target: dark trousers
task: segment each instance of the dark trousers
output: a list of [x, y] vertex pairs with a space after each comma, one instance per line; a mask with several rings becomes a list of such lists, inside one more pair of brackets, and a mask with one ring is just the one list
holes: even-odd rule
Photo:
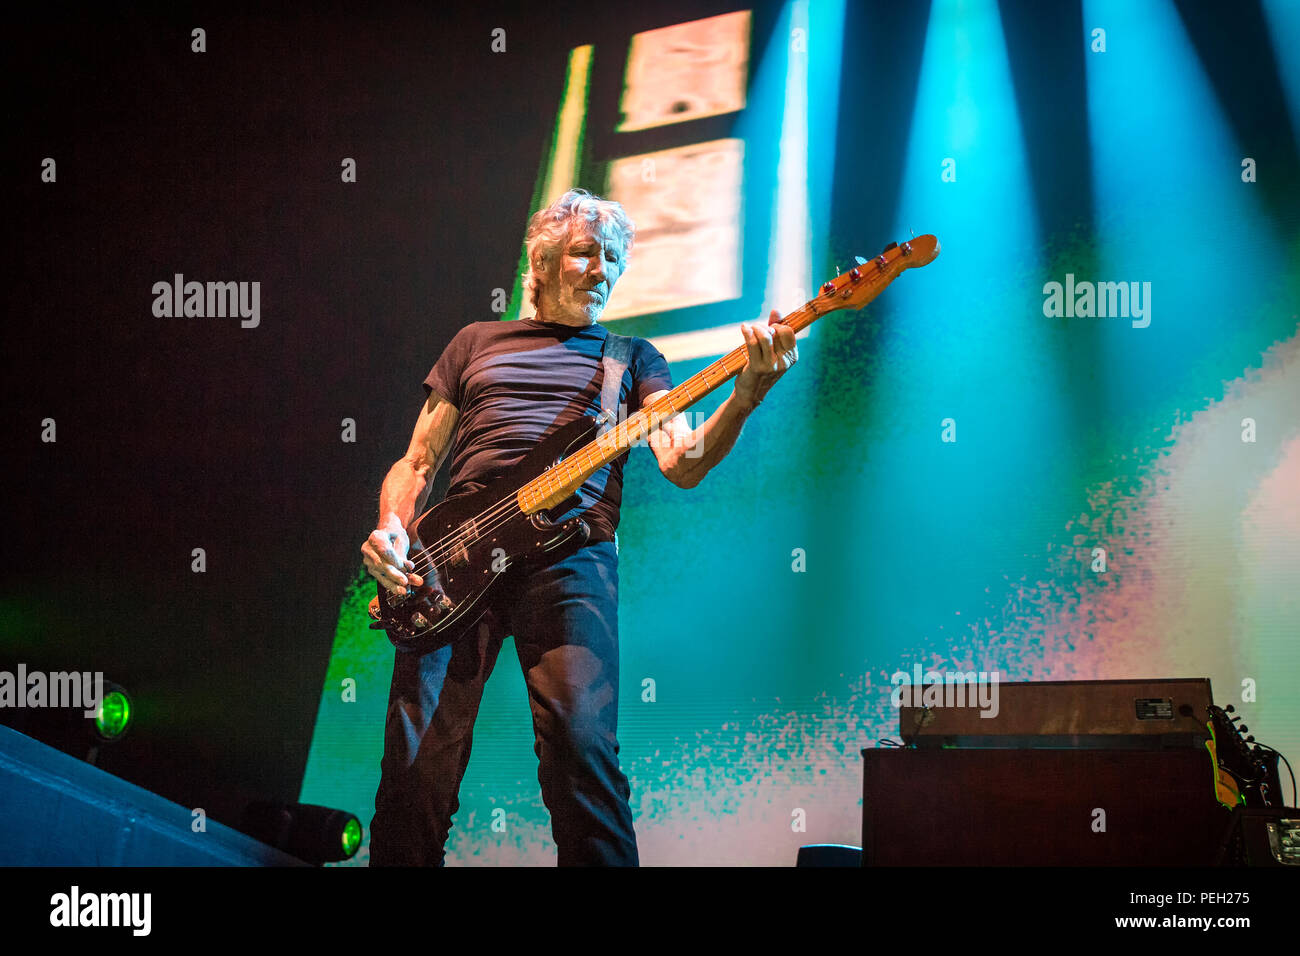
[[629, 804], [630, 787], [619, 767], [617, 737], [618, 663], [617, 618], [617, 555], [614, 543], [601, 541], [538, 569], [511, 568], [490, 597], [492, 611], [466, 639], [426, 655], [397, 653], [389, 698], [381, 778], [371, 830], [370, 865], [443, 865], [446, 839], [459, 804], [458, 792], [471, 753], [472, 733], [484, 688], [505, 636], [512, 633], [529, 694], [542, 797], [550, 812], [559, 865], [639, 865]]

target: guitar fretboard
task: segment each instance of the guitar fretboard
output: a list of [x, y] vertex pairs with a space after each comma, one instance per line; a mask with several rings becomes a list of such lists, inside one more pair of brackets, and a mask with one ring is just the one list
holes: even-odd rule
[[[519, 489], [515, 497], [523, 513], [531, 514], [556, 506], [576, 493], [586, 479], [651, 434], [663, 423], [701, 400], [744, 369], [748, 359], [747, 346], [743, 344], [613, 427], [572, 455]], [[860, 308], [887, 286], [902, 270], [898, 256], [888, 257], [882, 254], [881, 258], [843, 275], [823, 288], [823, 293], [780, 320], [797, 333], [827, 313], [851, 306]]]

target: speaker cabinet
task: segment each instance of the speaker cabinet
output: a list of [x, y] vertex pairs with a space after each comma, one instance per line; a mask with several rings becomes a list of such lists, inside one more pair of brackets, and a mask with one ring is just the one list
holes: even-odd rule
[[1206, 750], [1044, 749], [879, 749], [864, 750], [863, 865], [897, 866], [1081, 865], [1086, 866], [1209, 866], [1215, 863], [1231, 814], [1213, 797], [1214, 770]]

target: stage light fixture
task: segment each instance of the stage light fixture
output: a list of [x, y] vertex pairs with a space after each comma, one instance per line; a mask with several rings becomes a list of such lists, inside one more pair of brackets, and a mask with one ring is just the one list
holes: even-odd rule
[[283, 803], [260, 801], [246, 807], [240, 829], [250, 836], [313, 865], [349, 860], [355, 855], [362, 842], [363, 830], [358, 818], [350, 812], [317, 805]]
[[342, 837], [342, 848], [344, 855], [344, 859], [350, 859], [356, 853], [360, 846], [362, 838], [362, 828], [360, 822], [355, 817], [351, 817], [344, 826]]
[[123, 688], [116, 684], [108, 683], [104, 689], [104, 694], [94, 716], [94, 731], [99, 740], [106, 742], [116, 741], [122, 737], [129, 727], [132, 715], [132, 707], [130, 699]]

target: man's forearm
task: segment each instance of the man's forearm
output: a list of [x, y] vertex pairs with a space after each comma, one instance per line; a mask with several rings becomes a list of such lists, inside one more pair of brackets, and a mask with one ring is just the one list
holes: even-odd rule
[[378, 527], [383, 528], [396, 524], [405, 529], [410, 525], [417, 512], [423, 507], [430, 490], [429, 469], [426, 464], [417, 465], [407, 458], [403, 458], [394, 464], [384, 479], [380, 494]]
[[674, 483], [687, 488], [693, 487], [732, 450], [745, 422], [755, 406], [753, 402], [740, 398], [733, 389], [732, 394], [723, 402], [709, 419], [691, 432], [688, 440], [675, 446], [673, 463], [668, 470], [668, 476]]

